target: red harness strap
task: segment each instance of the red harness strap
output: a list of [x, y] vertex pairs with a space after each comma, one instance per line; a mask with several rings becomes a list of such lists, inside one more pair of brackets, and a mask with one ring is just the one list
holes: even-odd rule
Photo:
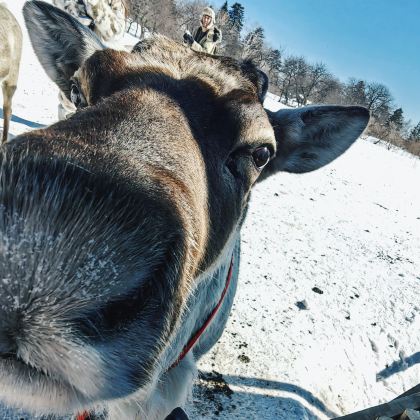
[[181, 353], [175, 361], [169, 368], [169, 370], [178, 365], [178, 364], [187, 354], [195, 344], [200, 337], [204, 332], [216, 314], [220, 307], [222, 303], [230, 284], [231, 279], [232, 275], [234, 258], [232, 254], [231, 261], [225, 285], [220, 298], [217, 304], [210, 314], [205, 322], [202, 326], [192, 337], [183, 349]]
[[[234, 259], [233, 254], [232, 256], [228, 273], [226, 280], [225, 286], [223, 290], [220, 298], [217, 304], [209, 315], [205, 322], [202, 326], [191, 338], [188, 342], [183, 349], [181, 353], [175, 361], [169, 368], [168, 371], [178, 365], [181, 360], [185, 357], [201, 336], [207, 328], [210, 323], [218, 311], [223, 301], [229, 287], [231, 280], [233, 269], [233, 265]], [[77, 420], [92, 420], [89, 412], [85, 411], [75, 416]]]

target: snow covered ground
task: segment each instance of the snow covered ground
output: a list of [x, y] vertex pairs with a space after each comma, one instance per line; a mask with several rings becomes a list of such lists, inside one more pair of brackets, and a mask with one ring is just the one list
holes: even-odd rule
[[[187, 410], [192, 419], [325, 419], [390, 400], [420, 382], [420, 193], [420, 160], [400, 150], [390, 150], [369, 138], [361, 139], [339, 160], [316, 172], [304, 175], [279, 174], [258, 185], [253, 194], [248, 217], [243, 230], [241, 273], [236, 303], [225, 332], [217, 346], [200, 363], [201, 374]], [[49, 124], [57, 119], [57, 90], [45, 75], [31, 49], [26, 36], [18, 89], [14, 97], [11, 133], [15, 135], [43, 124]], [[23, 1], [8, 0], [9, 7], [18, 15]], [[275, 110], [279, 105], [271, 95], [265, 105]], [[2, 419], [18, 418], [3, 412]]]

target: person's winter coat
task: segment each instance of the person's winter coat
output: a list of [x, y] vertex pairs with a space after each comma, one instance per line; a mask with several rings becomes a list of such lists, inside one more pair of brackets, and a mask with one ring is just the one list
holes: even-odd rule
[[67, 12], [79, 20], [83, 24], [90, 27], [103, 41], [111, 41], [122, 36], [125, 30], [125, 20], [126, 10], [122, 0], [53, 0], [54, 5]]
[[191, 46], [192, 49], [196, 51], [205, 52], [211, 54], [215, 54], [216, 52], [217, 45], [221, 43], [222, 39], [222, 34], [220, 29], [215, 26], [215, 13], [213, 9], [207, 7], [202, 11], [202, 16], [205, 15], [209, 16], [213, 19], [210, 24], [207, 28], [203, 28], [202, 25], [196, 29], [193, 35], [194, 41]]

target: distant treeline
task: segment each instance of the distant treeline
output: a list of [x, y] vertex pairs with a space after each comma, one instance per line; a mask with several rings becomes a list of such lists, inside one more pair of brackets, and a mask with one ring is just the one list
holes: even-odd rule
[[[402, 147], [420, 156], [420, 121], [415, 125], [404, 117], [403, 109], [395, 105], [394, 99], [388, 87], [381, 83], [352, 78], [344, 83], [329, 71], [325, 63], [311, 63], [303, 56], [285, 55], [283, 47], [273, 48], [266, 41], [263, 27], [259, 26], [248, 31], [244, 29], [245, 9], [238, 1], [230, 5], [226, 1], [220, 9], [215, 8], [217, 25], [222, 30], [223, 40], [216, 53], [242, 59], [251, 59], [263, 70], [267, 73], [270, 79], [270, 91], [279, 96], [282, 103], [293, 106], [302, 106], [312, 103], [355, 105], [363, 105], [371, 111], [372, 119], [367, 133]], [[131, 18], [145, 28], [152, 32], [159, 32], [181, 41], [185, 29], [192, 31], [198, 26], [201, 11], [209, 4], [202, 0], [131, 0]]]

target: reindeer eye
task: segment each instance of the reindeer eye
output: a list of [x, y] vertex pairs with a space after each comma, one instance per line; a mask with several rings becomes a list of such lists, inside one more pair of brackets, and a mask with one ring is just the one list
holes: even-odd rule
[[269, 161], [271, 157], [271, 153], [268, 147], [263, 146], [265, 147], [260, 147], [256, 149], [252, 152], [252, 156], [256, 167], [261, 170]]
[[71, 86], [70, 95], [71, 102], [78, 108], [80, 105], [82, 101], [81, 95], [80, 91], [78, 87], [74, 82]]

